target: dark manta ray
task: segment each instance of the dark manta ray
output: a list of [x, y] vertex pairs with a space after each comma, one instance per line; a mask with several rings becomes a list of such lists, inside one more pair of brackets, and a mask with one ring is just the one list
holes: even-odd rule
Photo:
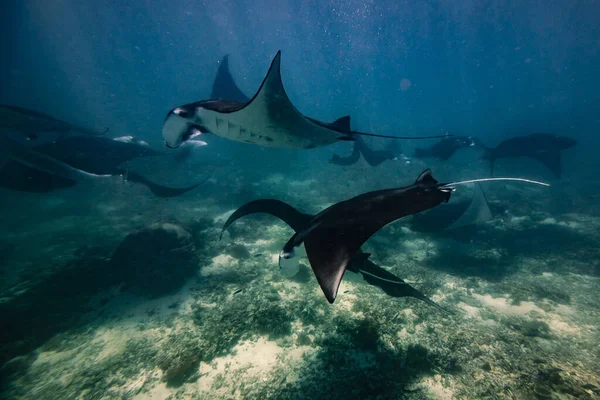
[[562, 175], [562, 169], [561, 152], [578, 144], [575, 140], [567, 137], [542, 133], [536, 133], [525, 136], [516, 137], [502, 141], [499, 145], [494, 148], [486, 148], [486, 153], [485, 158], [490, 161], [490, 174], [493, 175], [494, 171], [495, 161], [500, 158], [528, 157], [537, 160], [543, 164], [558, 178]]
[[51, 116], [41, 112], [16, 106], [6, 105], [0, 105], [0, 129], [5, 130], [12, 130], [17, 131], [25, 135], [29, 139], [36, 139], [39, 132], [44, 132], [65, 133], [71, 131], [76, 131], [90, 135], [101, 135], [106, 133], [107, 129], [103, 132], [97, 131], [71, 124], [67, 122], [56, 119]]
[[440, 184], [432, 176], [429, 169], [421, 174], [413, 185], [401, 188], [382, 190], [366, 193], [333, 205], [316, 215], [306, 226], [291, 237], [280, 254], [280, 263], [294, 256], [294, 248], [304, 243], [308, 259], [315, 275], [327, 299], [331, 304], [335, 300], [341, 279], [350, 261], [366, 241], [382, 227], [400, 218], [433, 208], [440, 204], [448, 201], [456, 185], [481, 181], [498, 180], [524, 181], [548, 186], [547, 184], [518, 178], [490, 178]]
[[54, 167], [50, 170], [40, 163], [39, 158], [30, 162], [22, 157], [15, 157], [0, 169], [0, 186], [10, 189], [29, 192], [47, 192], [75, 185], [80, 180], [78, 175], [73, 175], [72, 170], [95, 176], [112, 175], [125, 175], [127, 180], [144, 184], [158, 197], [171, 197], [178, 196], [198, 186], [198, 184], [185, 188], [172, 188], [154, 183], [141, 175], [127, 170], [126, 163], [139, 157], [162, 155], [161, 153], [139, 144], [119, 141], [108, 138], [81, 136], [64, 138], [53, 142], [31, 147], [31, 153], [45, 156], [45, 160], [50, 159], [56, 161], [47, 165], [63, 165], [68, 167], [59, 171]]
[[[357, 254], [348, 262], [347, 270], [356, 273], [361, 273], [366, 281], [370, 284], [379, 287], [387, 294], [394, 297], [412, 297], [421, 300], [446, 312], [450, 312], [436, 303], [435, 303], [419, 291], [391, 273], [385, 270], [369, 260], [370, 254], [358, 250]], [[228, 219], [225, 224], [221, 233], [221, 237], [226, 229], [234, 222], [244, 216], [257, 213], [266, 213], [275, 216], [283, 221], [297, 232], [301, 230], [310, 223], [313, 218], [312, 215], [302, 213], [293, 207], [283, 202], [273, 199], [264, 199], [250, 202], [237, 209]]]
[[132, 142], [125, 142], [103, 137], [92, 137], [78, 136], [63, 138], [58, 140], [33, 147], [36, 151], [56, 159], [78, 169], [91, 173], [101, 175], [113, 175], [122, 173], [124, 169], [121, 165], [138, 157], [156, 156], [164, 154], [149, 147]]
[[436, 158], [443, 161], [447, 161], [455, 152], [463, 148], [467, 148], [475, 146], [482, 146], [481, 142], [476, 138], [463, 136], [456, 136], [452, 137], [449, 137], [442, 140], [427, 148], [415, 148], [414, 157], [419, 158]]
[[[168, 113], [164, 122], [162, 134], [167, 146], [173, 148], [180, 146], [185, 141], [204, 133], [212, 133], [227, 139], [269, 147], [308, 149], [331, 144], [341, 140], [353, 140], [358, 135], [373, 136], [400, 139], [404, 138], [351, 131], [350, 116], [345, 116], [331, 123], [322, 122], [305, 116], [298, 111], [289, 99], [283, 86], [280, 71], [281, 52], [278, 51], [259, 89], [251, 100], [246, 102], [229, 99], [214, 99], [197, 102], [176, 107]], [[231, 95], [238, 96], [244, 94], [240, 92]], [[222, 77], [227, 78], [223, 72]], [[223, 69], [228, 66], [223, 64]]]
[[308, 259], [315, 275], [328, 301], [333, 303], [337, 295], [339, 285], [350, 260], [355, 256], [362, 245], [374, 234], [384, 226], [400, 218], [432, 208], [450, 199], [452, 189], [436, 181], [429, 170], [425, 170], [412, 185], [400, 188], [383, 190], [366, 193], [333, 205], [319, 213], [287, 242], [282, 251], [280, 257], [286, 259], [293, 257], [294, 248], [304, 243]]
[[350, 155], [345, 157], [334, 154], [329, 163], [342, 166], [347, 166], [355, 164], [360, 158], [361, 154], [369, 166], [375, 167], [388, 160], [395, 160], [401, 152], [399, 148], [390, 146], [383, 150], [372, 150], [360, 137], [356, 137], [354, 142], [353, 151]]

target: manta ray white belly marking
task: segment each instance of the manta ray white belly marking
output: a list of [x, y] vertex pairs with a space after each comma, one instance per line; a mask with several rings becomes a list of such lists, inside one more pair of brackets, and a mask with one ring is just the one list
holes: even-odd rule
[[314, 147], [322, 142], [317, 138], [309, 136], [304, 137], [300, 137], [290, 134], [290, 130], [275, 123], [267, 124], [263, 123], [260, 119], [254, 119], [251, 114], [245, 113], [234, 115], [228, 115], [224, 118], [220, 113], [200, 107], [197, 107], [195, 119], [203, 122], [203, 126], [207, 131], [228, 139], [247, 143], [256, 144], [265, 147], [285, 147], [294, 148], [301, 147], [305, 148], [310, 147]]

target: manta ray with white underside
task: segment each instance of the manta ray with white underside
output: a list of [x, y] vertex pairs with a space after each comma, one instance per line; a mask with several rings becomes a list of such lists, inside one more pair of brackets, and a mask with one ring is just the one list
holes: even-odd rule
[[211, 133], [227, 139], [268, 147], [310, 149], [335, 143], [341, 140], [355, 140], [356, 136], [372, 136], [396, 139], [416, 139], [437, 138], [446, 136], [404, 137], [382, 135], [353, 131], [350, 127], [350, 116], [345, 116], [331, 123], [323, 122], [306, 116], [299, 112], [291, 102], [284, 88], [280, 71], [281, 52], [278, 51], [259, 89], [252, 99], [246, 102], [232, 99], [214, 99], [201, 101], [180, 106], [173, 109], [166, 116], [162, 133], [167, 147], [176, 148], [186, 141], [202, 134]]

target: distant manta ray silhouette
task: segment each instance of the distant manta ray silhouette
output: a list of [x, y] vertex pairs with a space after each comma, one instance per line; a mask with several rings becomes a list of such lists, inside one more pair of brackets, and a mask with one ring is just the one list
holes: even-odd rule
[[438, 142], [427, 148], [416, 148], [413, 156], [420, 159], [427, 158], [436, 158], [442, 161], [446, 161], [450, 159], [455, 152], [463, 148], [478, 147], [484, 147], [482, 143], [477, 138], [470, 136], [455, 136], [451, 137], [445, 138]]
[[28, 139], [36, 139], [41, 132], [64, 133], [71, 131], [75, 131], [90, 135], [103, 135], [109, 130], [106, 128], [102, 131], [97, 131], [69, 123], [55, 118], [47, 114], [34, 110], [12, 105], [0, 105], [0, 129], [9, 131], [14, 130], [24, 135]]
[[345, 157], [334, 154], [329, 163], [342, 166], [348, 166], [357, 163], [361, 155], [370, 167], [375, 167], [388, 160], [392, 160], [397, 159], [401, 152], [399, 148], [395, 147], [389, 147], [383, 150], [373, 150], [359, 137], [357, 137], [354, 142], [353, 151], [350, 155]]
[[50, 143], [29, 147], [6, 138], [2, 140], [3, 161], [0, 165], [0, 187], [18, 191], [42, 193], [73, 186], [79, 182], [102, 179], [103, 177], [123, 175], [125, 180], [145, 184], [153, 194], [159, 197], [176, 197], [197, 187], [201, 182], [186, 188], [173, 188], [155, 183], [140, 174], [128, 170], [126, 166], [127, 162], [140, 157], [165, 155], [133, 141], [126, 142], [103, 137], [80, 136], [64, 138]]
[[490, 174], [493, 175], [496, 160], [503, 158], [528, 157], [536, 160], [544, 165], [559, 179], [562, 174], [562, 161], [561, 156], [563, 151], [576, 145], [577, 141], [567, 137], [543, 133], [534, 133], [529, 135], [514, 137], [500, 142], [496, 147], [490, 148], [486, 148], [485, 159], [490, 161]]
[[[305, 116], [299, 112], [289, 99], [283, 85], [280, 71], [281, 51], [278, 51], [259, 89], [253, 97], [246, 102], [242, 91], [233, 89], [234, 83], [229, 72], [222, 69], [228, 67], [228, 59], [224, 60], [215, 81], [219, 86], [226, 86], [226, 80], [231, 81], [229, 92], [223, 92], [223, 96], [212, 93], [217, 98], [183, 105], [170, 110], [164, 121], [162, 133], [167, 147], [176, 148], [186, 141], [205, 133], [211, 133], [232, 140], [267, 147], [310, 149], [335, 143], [341, 140], [353, 140], [359, 135], [381, 137], [395, 139], [418, 139], [437, 138], [445, 136], [403, 137], [383, 135], [353, 131], [350, 127], [350, 116], [345, 116], [331, 123], [324, 122]], [[221, 98], [226, 96], [238, 98]]]

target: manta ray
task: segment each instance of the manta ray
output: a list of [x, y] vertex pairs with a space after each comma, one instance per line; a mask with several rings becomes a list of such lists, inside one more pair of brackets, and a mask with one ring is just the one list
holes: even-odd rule
[[312, 218], [310, 222], [292, 236], [283, 248], [279, 259], [288, 259], [294, 256], [294, 249], [304, 243], [306, 253], [314, 273], [327, 299], [331, 304], [335, 301], [340, 283], [351, 259], [355, 256], [362, 245], [374, 234], [384, 226], [403, 217], [423, 211], [449, 201], [453, 189], [444, 184], [440, 184], [432, 176], [431, 171], [428, 169], [421, 173], [413, 185], [399, 188], [369, 192], [330, 206]]
[[342, 166], [348, 166], [357, 163], [361, 155], [370, 167], [375, 167], [388, 160], [396, 160], [401, 153], [399, 146], [395, 145], [398, 142], [394, 142], [382, 150], [373, 150], [359, 137], [357, 137], [354, 142], [353, 151], [350, 155], [345, 157], [334, 154], [329, 163]]
[[0, 105], [0, 130], [5, 131], [16, 131], [26, 136], [29, 140], [37, 138], [39, 133], [45, 132], [60, 133], [65, 133], [71, 131], [76, 131], [93, 136], [105, 134], [108, 130], [98, 131], [75, 125], [55, 118], [47, 114], [38, 111], [11, 105]]
[[567, 137], [543, 133], [535, 133], [524, 136], [520, 136], [504, 140], [499, 145], [494, 148], [486, 148], [486, 153], [484, 158], [490, 161], [490, 174], [493, 176], [496, 159], [507, 158], [526, 157], [535, 159], [543, 164], [559, 179], [562, 174], [562, 164], [561, 155], [563, 151], [576, 145], [577, 141]]
[[146, 185], [157, 197], [171, 197], [178, 196], [197, 187], [200, 183], [184, 188], [173, 188], [154, 183], [143, 176], [128, 170], [126, 165], [128, 161], [141, 157], [165, 155], [133, 140], [125, 141], [102, 137], [74, 136], [31, 147], [25, 146], [8, 139], [2, 139], [3, 156], [4, 161], [0, 166], [0, 187], [18, 191], [43, 193], [73, 186], [82, 181], [100, 179], [104, 177], [123, 175], [128, 181], [136, 182]]
[[[368, 283], [379, 288], [392, 297], [412, 297], [425, 302], [447, 313], [451, 312], [434, 302], [418, 290], [393, 274], [385, 270], [370, 260], [370, 253], [365, 253], [359, 250], [355, 256], [348, 263], [347, 270], [362, 275], [364, 280]], [[221, 234], [221, 238], [230, 225], [239, 219], [245, 216], [258, 213], [265, 213], [279, 218], [289, 226], [296, 232], [301, 230], [310, 223], [314, 216], [302, 213], [290, 205], [281, 201], [274, 199], [262, 199], [249, 202], [240, 207], [228, 218], [223, 227]]]
[[470, 137], [462, 136], [456, 136], [452, 137], [446, 138], [427, 148], [415, 148], [414, 157], [422, 159], [423, 158], [436, 158], [442, 161], [446, 161], [457, 151], [461, 149], [477, 146], [483, 147], [480, 141], [476, 138], [469, 136]]
[[[449, 201], [452, 193], [457, 185], [487, 181], [507, 180], [525, 182], [548, 186], [548, 184], [521, 178], [488, 178], [446, 183], [440, 183], [433, 178], [431, 171], [427, 169], [420, 174], [414, 184], [404, 187], [374, 191], [362, 194], [350, 199], [332, 205], [306, 221], [309, 218], [296, 215], [295, 219], [287, 221], [296, 232], [283, 247], [279, 257], [280, 269], [282, 264], [294, 257], [296, 248], [303, 244], [310, 264], [319, 284], [327, 299], [331, 304], [335, 301], [341, 280], [344, 274], [364, 243], [374, 234], [388, 224], [401, 218], [427, 210]], [[234, 220], [245, 212], [253, 211], [254, 205], [234, 214], [229, 218]]]
[[[232, 140], [267, 147], [310, 149], [335, 143], [341, 140], [353, 141], [358, 135], [400, 139], [418, 139], [435, 138], [440, 136], [412, 138], [366, 133], [350, 130], [350, 116], [344, 116], [331, 123], [324, 122], [302, 115], [291, 102], [284, 88], [280, 71], [281, 51], [278, 51], [259, 89], [251, 99], [246, 101], [242, 92], [238, 90], [218, 96], [214, 99], [200, 101], [180, 106], [170, 110], [164, 121], [162, 133], [166, 146], [172, 148], [178, 147], [184, 142], [205, 133], [211, 133]], [[219, 78], [232, 80], [230, 73], [223, 71], [229, 65], [227, 61], [221, 65]], [[222, 82], [215, 81], [215, 85], [224, 86]], [[238, 98], [221, 98], [227, 96]]]
[[328, 301], [333, 303], [337, 295], [339, 285], [351, 259], [355, 256], [362, 245], [375, 233], [388, 224], [403, 217], [427, 210], [449, 201], [451, 194], [458, 185], [483, 181], [498, 180], [520, 181], [549, 186], [548, 184], [520, 178], [488, 178], [448, 183], [440, 183], [432, 177], [431, 171], [427, 169], [420, 175], [413, 185], [392, 189], [381, 190], [365, 193], [345, 201], [332, 205], [312, 218], [310, 222], [288, 240], [280, 254], [280, 262], [294, 257], [295, 248], [303, 244], [313, 271]]

